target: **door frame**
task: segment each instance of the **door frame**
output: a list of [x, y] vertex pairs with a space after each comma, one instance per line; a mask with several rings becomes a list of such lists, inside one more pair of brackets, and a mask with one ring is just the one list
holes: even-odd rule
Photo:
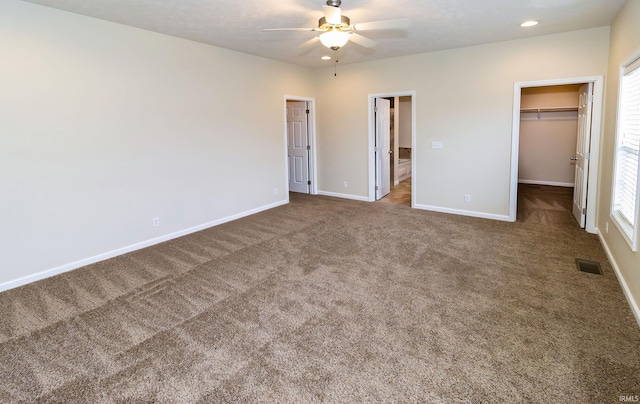
[[[368, 120], [369, 124], [368, 129], [369, 133], [368, 140], [369, 188], [368, 197], [368, 201], [372, 202], [376, 201], [375, 184], [376, 169], [375, 148], [375, 136], [376, 138], [375, 128], [376, 124], [375, 119], [375, 98], [382, 98], [411, 96], [412, 112], [412, 131], [411, 135], [412, 139], [412, 150], [416, 149], [416, 90], [409, 91], [391, 92], [371, 94], [368, 95]], [[411, 207], [415, 207], [416, 172], [416, 160], [412, 157], [412, 178], [411, 201]], [[412, 156], [417, 155], [412, 152]]]
[[[375, 98], [376, 128], [375, 151], [376, 171], [376, 182], [377, 186], [376, 193], [376, 200], [380, 200], [390, 193], [391, 189], [391, 165], [395, 160], [395, 156], [390, 148], [391, 142], [391, 101], [387, 98]], [[384, 118], [384, 110], [388, 110], [388, 114]], [[385, 178], [388, 172], [388, 183], [386, 183], [387, 178]], [[380, 127], [385, 124], [387, 127]], [[386, 104], [384, 108], [381, 105]], [[385, 156], [385, 149], [387, 152]]]
[[515, 223], [517, 212], [518, 172], [519, 156], [520, 122], [521, 92], [523, 88], [576, 84], [593, 83], [593, 98], [589, 169], [587, 191], [587, 213], [585, 230], [590, 233], [597, 233], [596, 217], [598, 181], [601, 139], [604, 92], [604, 75], [582, 77], [521, 82], [514, 82], [513, 115], [511, 161], [511, 173], [509, 215], [509, 220]]
[[316, 134], [316, 105], [315, 98], [289, 95], [285, 95], [283, 100], [284, 122], [284, 151], [285, 167], [286, 199], [289, 200], [289, 172], [288, 149], [287, 116], [287, 101], [297, 101], [308, 102], [309, 114], [308, 118], [309, 120], [307, 130], [308, 132], [309, 144], [311, 148], [309, 155], [309, 170], [308, 177], [311, 182], [310, 194], [317, 195], [318, 191], [317, 176], [316, 141], [315, 132]]

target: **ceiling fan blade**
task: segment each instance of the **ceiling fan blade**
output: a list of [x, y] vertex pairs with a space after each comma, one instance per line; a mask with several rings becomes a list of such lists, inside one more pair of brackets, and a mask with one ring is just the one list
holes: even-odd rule
[[336, 25], [340, 25], [341, 23], [341, 10], [339, 7], [327, 6], [323, 6], [323, 10], [325, 19], [328, 24]]
[[319, 31], [319, 29], [317, 28], [272, 28], [270, 29], [262, 29], [262, 32], [281, 31]]
[[409, 26], [409, 19], [399, 19], [397, 20], [391, 20], [371, 22], [360, 23], [353, 26], [354, 30], [358, 31], [373, 30], [403, 29]]
[[374, 47], [376, 45], [376, 41], [372, 40], [354, 32], [350, 34], [349, 38], [350, 40], [358, 45], [368, 48]]
[[319, 36], [317, 36], [305, 42], [298, 46], [298, 48], [304, 48], [314, 44], [320, 40]]

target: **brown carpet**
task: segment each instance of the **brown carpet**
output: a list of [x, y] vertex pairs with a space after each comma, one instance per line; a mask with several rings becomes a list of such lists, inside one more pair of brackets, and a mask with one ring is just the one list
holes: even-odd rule
[[[620, 395], [640, 395], [640, 331], [596, 236], [578, 229], [566, 207], [571, 198], [559, 189], [522, 186], [518, 223], [508, 223], [414, 210], [404, 205], [356, 202], [325, 197], [291, 194], [291, 204], [0, 294], [0, 402], [114, 402], [123, 401], [190, 402], [390, 402], [618, 402]], [[600, 261], [604, 275], [577, 272], [575, 257]]]

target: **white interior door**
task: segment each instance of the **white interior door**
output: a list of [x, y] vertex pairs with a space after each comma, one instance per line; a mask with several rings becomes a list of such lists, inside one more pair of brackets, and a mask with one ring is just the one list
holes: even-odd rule
[[578, 121], [578, 127], [576, 151], [576, 155], [572, 159], [575, 163], [575, 183], [573, 199], [573, 214], [581, 228], [585, 228], [586, 218], [587, 188], [589, 165], [589, 156], [591, 133], [592, 107], [592, 83], [581, 85], [579, 98]]
[[309, 174], [309, 148], [307, 103], [303, 101], [287, 101], [287, 137], [289, 180], [289, 191], [295, 192], [306, 193], [310, 193]]
[[391, 130], [390, 123], [390, 101], [382, 98], [376, 98], [376, 143], [375, 147], [376, 159], [376, 199], [378, 200], [382, 198], [390, 192], [390, 160], [391, 156], [390, 141]]

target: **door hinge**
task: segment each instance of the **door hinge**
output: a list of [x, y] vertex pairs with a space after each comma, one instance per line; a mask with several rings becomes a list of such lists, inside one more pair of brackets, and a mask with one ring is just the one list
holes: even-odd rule
[[310, 145], [307, 145], [306, 148], [308, 150], [312, 149], [311, 148]]
[[376, 184], [375, 189], [377, 192], [379, 188]]
[[310, 110], [308, 109], [306, 109], [306, 114], [309, 114], [310, 112]]
[[589, 103], [593, 103], [593, 96], [594, 95], [590, 94], [588, 96], [588, 101]]
[[586, 208], [584, 208], [583, 207], [582, 212], [583, 215], [586, 214]]
[[585, 156], [584, 156], [586, 160], [590, 159], [590, 153], [585, 153]]
[[311, 185], [311, 181], [309, 179], [307, 183], [309, 185]]

